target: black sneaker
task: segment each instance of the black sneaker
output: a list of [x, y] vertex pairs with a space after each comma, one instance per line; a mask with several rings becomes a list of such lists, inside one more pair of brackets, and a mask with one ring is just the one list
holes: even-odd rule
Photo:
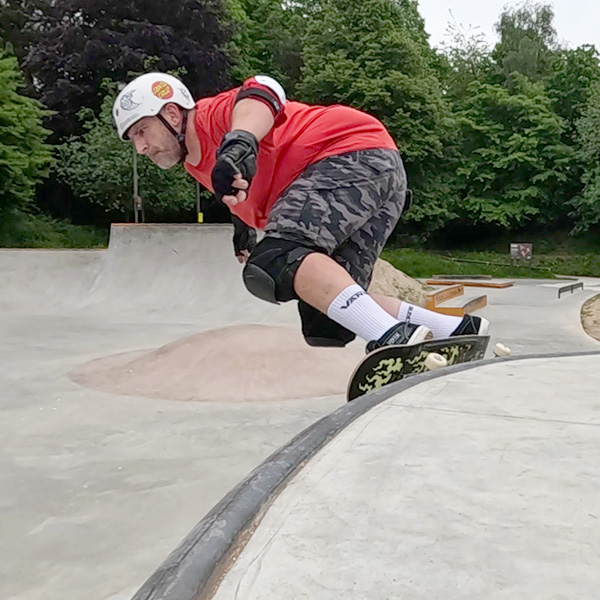
[[406, 322], [400, 322], [387, 331], [379, 340], [375, 340], [368, 342], [366, 349], [367, 353], [382, 347], [392, 345], [414, 345], [433, 338], [433, 335], [430, 329], [426, 327]]
[[465, 315], [457, 328], [451, 333], [451, 337], [455, 336], [470, 335], [487, 335], [489, 330], [489, 322], [487, 319], [477, 316], [469, 315]]

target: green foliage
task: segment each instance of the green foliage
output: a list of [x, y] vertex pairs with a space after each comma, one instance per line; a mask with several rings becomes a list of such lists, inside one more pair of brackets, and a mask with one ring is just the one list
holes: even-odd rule
[[600, 76], [600, 67], [596, 50], [588, 46], [573, 50], [557, 48], [552, 7], [542, 4], [526, 3], [503, 12], [497, 25], [500, 41], [491, 53], [480, 37], [467, 35], [454, 26], [452, 44], [444, 50], [452, 68], [445, 82], [454, 115], [459, 118], [460, 128], [446, 149], [446, 159], [455, 166], [452, 180], [458, 202], [453, 211], [463, 224], [489, 224], [510, 228], [530, 222], [539, 224], [555, 223], [570, 228], [569, 214], [572, 199], [580, 193], [583, 168], [577, 146], [575, 124], [590, 93], [590, 87]]
[[46, 176], [52, 160], [51, 148], [45, 142], [49, 132], [42, 125], [42, 119], [48, 112], [36, 101], [21, 94], [20, 91], [24, 84], [22, 75], [18, 67], [16, 58], [8, 55], [4, 50], [0, 49], [0, 214], [8, 212], [16, 208], [26, 208], [33, 200], [36, 185]]
[[[57, 140], [67, 132], [81, 132], [59, 147], [60, 162], [54, 173], [74, 190], [77, 211], [57, 183], [43, 184], [43, 201], [53, 214], [75, 214], [83, 221], [128, 217], [132, 194], [132, 147], [119, 141], [113, 130], [110, 113], [114, 84], [108, 97], [100, 84], [103, 77], [124, 81], [130, 71], [141, 72], [154, 59], [153, 69], [172, 70], [185, 65], [187, 79], [197, 96], [211, 93], [262, 72], [280, 79], [290, 98], [321, 104], [344, 103], [380, 117], [398, 142], [416, 198], [412, 208], [396, 233], [417, 241], [466, 237], [474, 241], [485, 232], [500, 236], [520, 226], [579, 232], [600, 230], [600, 71], [600, 58], [595, 47], [560, 48], [550, 5], [531, 1], [504, 10], [496, 23], [500, 41], [491, 49], [480, 34], [454, 23], [449, 27], [450, 41], [439, 51], [432, 50], [415, 0], [185, 0], [177, 10], [165, 11], [165, 0], [144, 3], [95, 1], [1, 0], [0, 29], [28, 70], [26, 81], [35, 81], [47, 107], [61, 109], [52, 119]], [[42, 109], [4, 83], [0, 89], [0, 207], [26, 205], [50, 160], [39, 120]], [[194, 214], [195, 185], [180, 168], [164, 172], [140, 157], [140, 190], [149, 220], [187, 218]], [[17, 67], [0, 56], [2, 82]], [[24, 113], [8, 101], [9, 96], [28, 106]]]
[[505, 253], [485, 252], [472, 252], [466, 251], [449, 253], [428, 251], [417, 249], [398, 249], [388, 248], [382, 253], [383, 258], [405, 273], [413, 277], [426, 278], [441, 274], [464, 275], [478, 275], [483, 274], [498, 278], [546, 278], [556, 275], [587, 276], [600, 277], [600, 254], [591, 252], [551, 253], [543, 254], [534, 252], [532, 262], [515, 264], [509, 259], [508, 246]]
[[296, 85], [300, 78], [300, 68], [302, 63], [301, 50], [301, 39], [306, 21], [296, 5], [286, 6], [279, 0], [227, 0], [230, 16], [236, 28], [228, 49], [233, 62], [231, 73], [233, 80], [240, 83], [247, 78], [259, 74], [265, 74], [276, 78], [283, 86], [289, 96], [293, 95]]
[[600, 84], [596, 84], [592, 89], [588, 102], [583, 112], [583, 117], [577, 122], [577, 130], [581, 144], [580, 155], [585, 171], [582, 178], [584, 186], [582, 194], [573, 199], [573, 215], [575, 222], [575, 232], [587, 232], [591, 227], [600, 225]]
[[494, 57], [497, 63], [498, 69], [503, 75], [508, 86], [512, 85], [514, 74], [524, 75], [533, 81], [539, 81], [551, 74], [554, 57], [554, 51], [556, 47], [556, 33], [553, 22], [554, 18], [553, 8], [547, 4], [536, 3], [527, 1], [513, 8], [505, 8], [496, 27], [500, 40], [494, 51]]
[[44, 215], [25, 213], [17, 210], [13, 212], [7, 220], [0, 223], [0, 247], [9, 248], [96, 248], [107, 247], [109, 230], [86, 226], [78, 226], [62, 220], [56, 220]]
[[382, 120], [395, 139], [404, 159], [411, 187], [416, 190], [417, 201], [408, 216], [409, 220], [438, 224], [446, 218], [447, 189], [443, 183], [443, 165], [438, 161], [443, 155], [443, 139], [449, 127], [449, 115], [433, 65], [437, 60], [428, 43], [423, 23], [414, 0], [368, 0], [350, 3], [343, 0], [324, 0], [309, 16], [303, 50], [304, 65], [298, 90], [301, 100], [323, 104], [343, 103], [370, 113]]
[[448, 31], [450, 42], [445, 43], [442, 48], [449, 67], [443, 70], [441, 78], [452, 100], [461, 100], [465, 98], [469, 84], [475, 81], [486, 81], [493, 68], [493, 63], [490, 49], [485, 40], [485, 36], [471, 29], [467, 29], [455, 22], [449, 24]]
[[[127, 218], [132, 204], [133, 146], [120, 140], [115, 131], [111, 111], [115, 96], [116, 85], [107, 80], [103, 83], [108, 91], [104, 98], [99, 117], [95, 117], [90, 109], [83, 109], [79, 115], [85, 133], [81, 136], [73, 137], [58, 148], [59, 161], [56, 168], [59, 178], [70, 186], [81, 200], [101, 206], [115, 218]], [[143, 199], [148, 220], [168, 219], [170, 214], [185, 212], [191, 215], [195, 212], [196, 193], [194, 182], [182, 168], [176, 168], [166, 171], [161, 170], [145, 157], [138, 157], [139, 194]]]
[[439, 82], [428, 62], [431, 56], [416, 5], [412, 0], [393, 2], [386, 0], [372, 0], [348, 3], [342, 0], [327, 0], [309, 20], [303, 51], [304, 61], [303, 78], [299, 86], [299, 94], [305, 101], [325, 103], [344, 103], [371, 113], [381, 118], [397, 140], [403, 155], [408, 161], [416, 161], [428, 156], [442, 154], [439, 130], [443, 127], [444, 109]]
[[[562, 188], [562, 197], [569, 202], [572, 198], [576, 206], [579, 206], [585, 183], [583, 179], [586, 167], [579, 151], [580, 142], [577, 132], [577, 125], [582, 117], [595, 85], [600, 81], [600, 65], [598, 52], [594, 46], [585, 46], [574, 49], [562, 49], [557, 52], [553, 66], [553, 72], [546, 82], [548, 94], [553, 101], [553, 110], [564, 120], [565, 128], [563, 135], [563, 142], [573, 148], [575, 156], [569, 167], [569, 176]], [[573, 215], [576, 221], [580, 223], [580, 212], [578, 209]], [[581, 227], [576, 222], [576, 231], [580, 231]]]
[[567, 177], [567, 169], [574, 152], [560, 140], [564, 127], [562, 120], [552, 111], [551, 103], [541, 83], [533, 83], [522, 75], [514, 78], [516, 89], [513, 94], [503, 86], [474, 82], [469, 87], [469, 97], [461, 106], [458, 115], [461, 132], [456, 179], [460, 200], [455, 209], [460, 218], [475, 224], [488, 223], [508, 227], [520, 226], [533, 219], [540, 223], [546, 223], [560, 216], [565, 211], [558, 190]]
[[548, 93], [554, 103], [554, 111], [566, 121], [566, 141], [572, 144], [577, 142], [576, 135], [577, 122], [582, 118], [583, 112], [590, 97], [595, 84], [600, 82], [600, 64], [598, 50], [593, 46], [587, 45], [573, 49], [562, 49], [557, 52], [553, 66], [553, 71], [547, 82]]
[[63, 140], [69, 135], [79, 133], [77, 114], [82, 107], [90, 107], [97, 115], [102, 99], [101, 81], [107, 76], [116, 81], [124, 80], [130, 72], [141, 72], [148, 57], [156, 57], [156, 69], [163, 71], [185, 68], [189, 74], [189, 87], [194, 95], [211, 94], [229, 86], [228, 65], [224, 50], [230, 36], [225, 16], [224, 0], [179, 0], [175, 3], [165, 0], [121, 0], [117, 2], [110, 0], [1, 0], [0, 5], [0, 23], [18, 16], [19, 30], [6, 30], [6, 38], [17, 47], [26, 46], [24, 67], [35, 84], [29, 91], [55, 112], [49, 122], [57, 140]]

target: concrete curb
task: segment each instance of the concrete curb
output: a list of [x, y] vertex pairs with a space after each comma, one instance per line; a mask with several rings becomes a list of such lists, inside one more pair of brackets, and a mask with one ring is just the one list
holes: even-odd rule
[[139, 590], [131, 600], [199, 600], [211, 598], [221, 577], [240, 552], [265, 511], [285, 485], [312, 457], [342, 430], [373, 407], [404, 391], [427, 381], [490, 364], [535, 359], [600, 355], [594, 351], [574, 353], [540, 354], [486, 360], [450, 367], [437, 372], [429, 372], [403, 380], [347, 404], [310, 426], [273, 454], [254, 470], [204, 517]]

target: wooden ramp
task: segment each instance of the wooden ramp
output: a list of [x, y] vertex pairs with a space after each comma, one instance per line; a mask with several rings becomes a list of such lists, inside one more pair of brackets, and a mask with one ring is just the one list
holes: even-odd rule
[[433, 311], [454, 316], [462, 316], [476, 311], [487, 306], [487, 295], [464, 296], [464, 285], [460, 283], [441, 288], [427, 294], [426, 308]]
[[462, 317], [466, 314], [471, 314], [487, 306], [487, 295], [483, 294], [483, 295], [460, 297], [435, 308], [434, 310], [437, 312], [449, 315]]
[[428, 279], [425, 284], [432, 285], [449, 286], [462, 285], [468, 287], [496, 288], [496, 289], [512, 287], [515, 282], [506, 280], [456, 280], [434, 279]]
[[458, 284], [436, 290], [427, 294], [426, 308], [430, 310], [436, 310], [444, 303], [461, 296], [464, 294], [464, 286]]

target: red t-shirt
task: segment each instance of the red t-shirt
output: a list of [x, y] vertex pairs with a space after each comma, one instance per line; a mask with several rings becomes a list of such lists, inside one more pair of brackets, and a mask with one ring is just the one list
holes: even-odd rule
[[[230, 210], [250, 226], [261, 229], [265, 227], [270, 209], [286, 188], [310, 165], [324, 158], [349, 152], [370, 149], [397, 149], [394, 141], [381, 122], [374, 117], [350, 107], [339, 105], [325, 107], [288, 101], [273, 128], [260, 142], [257, 163], [257, 171], [252, 181], [247, 199]], [[211, 174], [216, 161], [216, 152], [225, 133], [229, 131], [234, 103], [239, 87], [213, 97], [201, 99], [196, 103], [195, 124], [201, 148], [201, 161], [194, 166], [184, 162], [187, 171], [208, 190], [212, 191]]]

